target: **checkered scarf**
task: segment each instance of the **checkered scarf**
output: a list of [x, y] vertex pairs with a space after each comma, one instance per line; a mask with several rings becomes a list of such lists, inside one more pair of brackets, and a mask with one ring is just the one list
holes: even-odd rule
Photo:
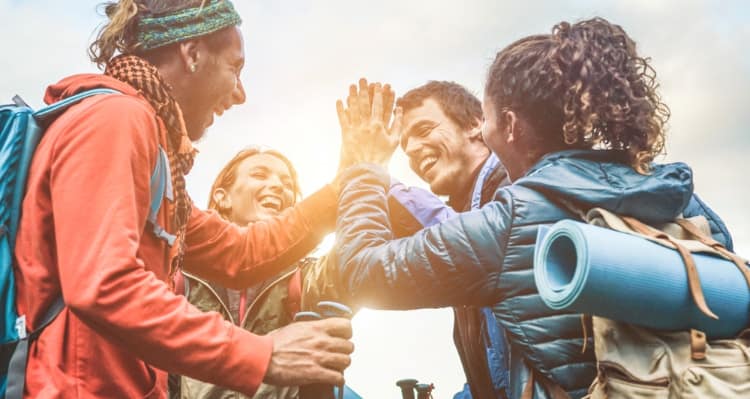
[[168, 144], [166, 151], [168, 155], [173, 185], [175, 192], [175, 206], [174, 223], [177, 239], [174, 245], [178, 245], [177, 252], [170, 268], [170, 275], [180, 269], [184, 252], [184, 238], [191, 207], [191, 202], [187, 196], [185, 180], [184, 176], [191, 170], [196, 152], [187, 134], [181, 110], [178, 104], [170, 93], [171, 87], [164, 82], [156, 67], [139, 57], [132, 55], [120, 55], [109, 61], [104, 74], [129, 84], [147, 99], [167, 128]]

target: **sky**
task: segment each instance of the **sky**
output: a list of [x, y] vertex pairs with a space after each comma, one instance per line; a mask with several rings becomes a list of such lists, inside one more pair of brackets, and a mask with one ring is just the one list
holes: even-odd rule
[[[750, 6], [742, 1], [537, 1], [473, 0], [461, 1], [349, 0], [285, 1], [235, 0], [235, 5], [242, 17], [247, 62], [241, 76], [249, 98], [219, 119], [198, 146], [201, 152], [188, 179], [189, 192], [198, 205], [206, 203], [211, 182], [225, 162], [245, 146], [260, 144], [285, 152], [298, 168], [304, 193], [310, 194], [333, 178], [338, 162], [339, 131], [334, 101], [345, 96], [349, 85], [361, 77], [391, 83], [398, 94], [431, 80], [452, 80], [464, 85], [481, 98], [486, 71], [497, 51], [526, 34], [548, 33], [555, 23], [601, 16], [621, 25], [636, 41], [640, 54], [651, 57], [663, 98], [671, 110], [667, 142], [668, 155], [659, 162], [686, 162], [694, 169], [695, 191], [723, 217], [733, 234], [737, 253], [750, 257], [750, 207], [746, 203], [750, 190], [747, 161], [750, 150], [750, 44]], [[346, 372], [348, 383], [367, 398], [400, 398], [395, 380], [410, 377], [436, 384], [435, 398], [448, 398], [461, 387], [464, 377], [451, 339], [452, 313], [449, 309], [404, 312], [361, 311], [354, 319], [355, 346], [354, 363]], [[3, 40], [0, 73], [0, 103], [19, 93], [29, 104], [40, 107], [44, 87], [71, 73], [97, 72], [86, 56], [86, 49], [102, 19], [94, 1], [0, 0], [0, 36]], [[397, 151], [390, 168], [392, 174], [408, 184], [425, 186], [409, 169], [404, 154]]]

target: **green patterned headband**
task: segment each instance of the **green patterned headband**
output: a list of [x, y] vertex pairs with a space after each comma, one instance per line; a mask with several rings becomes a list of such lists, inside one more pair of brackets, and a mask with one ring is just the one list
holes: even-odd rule
[[138, 41], [142, 50], [149, 50], [215, 32], [224, 28], [241, 24], [241, 20], [230, 0], [211, 0], [207, 6], [183, 9], [171, 14], [144, 17], [139, 20], [137, 25]]

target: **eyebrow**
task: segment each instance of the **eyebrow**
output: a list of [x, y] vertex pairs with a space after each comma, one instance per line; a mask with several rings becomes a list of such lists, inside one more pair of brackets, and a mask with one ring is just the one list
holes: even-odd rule
[[427, 120], [423, 120], [418, 122], [417, 122], [410, 126], [406, 132], [402, 135], [400, 144], [402, 148], [405, 148], [409, 138], [412, 136], [416, 135], [418, 131], [425, 129], [433, 129], [440, 125], [441, 123]]
[[269, 168], [263, 165], [255, 165], [250, 168], [249, 171], [253, 171], [260, 170], [268, 172], [271, 170]]

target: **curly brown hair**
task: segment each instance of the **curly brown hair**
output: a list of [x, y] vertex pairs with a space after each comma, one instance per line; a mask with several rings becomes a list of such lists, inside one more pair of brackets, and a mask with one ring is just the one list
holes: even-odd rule
[[661, 100], [657, 90], [656, 74], [648, 58], [640, 57], [636, 51], [636, 44], [619, 25], [613, 24], [602, 18], [594, 18], [573, 24], [562, 22], [553, 27], [551, 34], [530, 36], [514, 42], [498, 53], [489, 71], [485, 91], [497, 110], [512, 109], [525, 116], [541, 137], [536, 137], [539, 144], [548, 148], [586, 148], [623, 150], [627, 152], [630, 165], [639, 173], [648, 173], [653, 159], [664, 151], [666, 123], [670, 115], [669, 109]]

